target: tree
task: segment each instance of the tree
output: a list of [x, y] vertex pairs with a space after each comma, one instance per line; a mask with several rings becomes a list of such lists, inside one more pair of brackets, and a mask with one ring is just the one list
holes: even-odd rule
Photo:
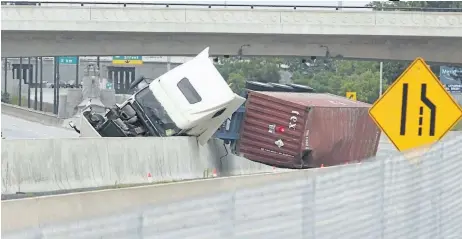
[[405, 62], [395, 61], [384, 61], [383, 64], [383, 81], [390, 85], [403, 73], [405, 69], [409, 66], [410, 62], [406, 61]]
[[[309, 73], [305, 74], [299, 72], [294, 74], [293, 77], [295, 83], [308, 85], [314, 88], [319, 92], [326, 92], [338, 95], [344, 96], [346, 92], [351, 91], [357, 92], [358, 100], [372, 103], [379, 97], [379, 63], [368, 61], [335, 60], [331, 62], [325, 63], [324, 67], [313, 66]], [[384, 84], [384, 88], [388, 85]]]
[[[449, 11], [462, 11], [462, 2], [456, 1], [374, 1], [366, 5], [367, 6], [373, 7], [377, 10], [394, 10], [392, 9], [386, 9], [389, 8], [421, 8], [420, 11], [426, 11], [432, 7], [431, 11], [437, 11], [436, 9], [440, 8], [442, 12]], [[416, 9], [408, 9], [409, 10], [416, 11]], [[406, 9], [400, 9], [405, 11]]]
[[[356, 91], [359, 100], [371, 103], [375, 101], [379, 96], [379, 79], [380, 75], [379, 66], [379, 62], [363, 61], [338, 60], [330, 58], [317, 58], [316, 60], [309, 58], [304, 61], [302, 57], [290, 58], [248, 58], [242, 59], [235, 57], [223, 59], [217, 64], [217, 68], [236, 93], [241, 93], [245, 85], [245, 80], [250, 80], [264, 82], [280, 82], [280, 66], [283, 64], [288, 66], [288, 71], [292, 73], [292, 82], [307, 85], [314, 88], [317, 92], [327, 92], [344, 96], [347, 91]], [[444, 1], [408, 1], [404, 2], [400, 1], [374, 1], [366, 5], [376, 8], [374, 10], [385, 10], [392, 11], [398, 9], [389, 9], [394, 7], [407, 8], [414, 8], [412, 9], [400, 9], [403, 10], [423, 11], [439, 9], [442, 11], [462, 11], [462, 2]], [[408, 61], [383, 61], [383, 91], [396, 80], [411, 63]], [[434, 64], [430, 66], [435, 75], [439, 75], [440, 64]]]
[[272, 82], [276, 83], [280, 81], [281, 78], [279, 73], [280, 67], [282, 60], [278, 58], [255, 58], [241, 59], [234, 57], [233, 58], [223, 59], [219, 62], [216, 66], [218, 70], [227, 82], [230, 84], [232, 83], [232, 87], [233, 91], [239, 94], [245, 86], [245, 81], [247, 80], [263, 82]]
[[246, 82], [245, 78], [242, 73], [238, 72], [234, 72], [230, 74], [227, 81], [231, 89], [237, 94], [242, 95], [243, 91], [245, 87], [245, 82]]

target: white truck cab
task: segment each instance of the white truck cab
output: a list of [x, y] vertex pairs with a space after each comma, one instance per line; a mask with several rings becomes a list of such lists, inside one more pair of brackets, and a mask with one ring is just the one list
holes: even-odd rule
[[209, 48], [206, 48], [193, 59], [148, 82], [143, 82], [139, 80], [135, 83], [139, 90], [126, 101], [109, 109], [104, 116], [88, 111], [83, 112], [81, 128], [80, 133], [81, 137], [92, 137], [96, 136], [105, 137], [158, 137], [181, 136], [197, 136], [199, 144], [203, 145], [209, 140], [224, 121], [228, 118], [244, 103], [245, 99], [232, 92], [226, 82], [215, 67], [209, 57]]

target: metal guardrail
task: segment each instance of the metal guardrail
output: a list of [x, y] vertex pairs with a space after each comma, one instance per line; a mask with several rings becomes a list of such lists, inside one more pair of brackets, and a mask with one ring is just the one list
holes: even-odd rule
[[87, 2], [81, 1], [77, 2], [63, 1], [2, 1], [1, 5], [31, 5], [40, 6], [43, 4], [70, 4], [83, 6], [88, 5], [122, 5], [123, 7], [132, 6], [163, 6], [167, 7], [174, 6], [209, 7], [207, 8], [218, 7], [248, 7], [251, 9], [262, 7], [263, 8], [291, 8], [295, 9], [302, 8], [319, 8], [340, 10], [343, 9], [356, 9], [387, 10], [396, 10], [419, 11], [427, 11], [450, 12], [462, 12], [462, 8], [427, 8], [405, 7], [388, 7], [380, 8], [382, 7], [362, 6], [321, 6], [298, 4], [235, 4], [223, 2], [224, 3], [179, 3], [171, 2], [173, 3], [161, 2], [90, 2], [92, 1]]

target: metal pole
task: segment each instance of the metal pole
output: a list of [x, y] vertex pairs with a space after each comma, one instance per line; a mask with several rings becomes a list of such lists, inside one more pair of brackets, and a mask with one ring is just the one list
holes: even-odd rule
[[41, 112], [43, 109], [43, 57], [40, 57], [40, 108], [39, 108]]
[[35, 92], [34, 99], [34, 110], [37, 110], [37, 106], [38, 102], [37, 103], [38, 93], [38, 57], [35, 57], [35, 75], [34, 80], [35, 78], [34, 83]]
[[383, 62], [380, 62], [380, 81], [379, 92], [379, 96], [382, 96], [383, 88]]
[[77, 56], [76, 69], [76, 74], [75, 87], [78, 88], [79, 86], [79, 56]]
[[56, 92], [57, 92], [56, 90], [59, 86], [57, 82], [57, 57], [55, 57], [53, 58], [54, 62], [53, 64], [54, 66], [54, 87], [53, 91], [54, 89], [53, 95], [54, 93], [53, 102], [53, 113], [56, 114]]
[[23, 74], [22, 69], [22, 57], [20, 57], [19, 69], [18, 71], [19, 87], [18, 104], [20, 106], [21, 106], [22, 92], [22, 72]]
[[167, 56], [167, 71], [170, 71], [171, 69], [171, 57], [169, 56]]
[[27, 70], [27, 75], [26, 75], [28, 91], [28, 108], [30, 108], [31, 102], [30, 103], [31, 99], [30, 95], [31, 91], [30, 89], [31, 85], [31, 73], [32, 73], [30, 68], [31, 66], [31, 59], [32, 58], [28, 57], [28, 67], [26, 68]]
[[8, 93], [7, 83], [8, 67], [8, 58], [4, 58], [4, 62], [5, 60], [4, 65], [4, 89], [5, 93]]
[[56, 89], [56, 113], [54, 114], [58, 114], [59, 106], [59, 100], [60, 84], [60, 69], [59, 58], [57, 58], [57, 71], [56, 75], [57, 73], [57, 77], [58, 87]]

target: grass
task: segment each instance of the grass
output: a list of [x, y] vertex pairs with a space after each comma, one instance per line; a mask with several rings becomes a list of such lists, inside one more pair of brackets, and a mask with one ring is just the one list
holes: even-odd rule
[[[14, 96], [10, 98], [10, 104], [15, 105], [19, 105], [19, 98], [18, 96]], [[25, 97], [21, 97], [21, 106], [25, 106], [23, 105], [27, 106], [27, 98]]]
[[[21, 105], [19, 105], [19, 97], [17, 96], [10, 96], [10, 99], [9, 104], [10, 104], [27, 108], [28, 106], [28, 101], [27, 97], [21, 97]], [[42, 111], [52, 113], [53, 111], [53, 104], [51, 103], [43, 102], [42, 105]], [[34, 98], [31, 98], [30, 109], [34, 109]], [[40, 103], [38, 100], [37, 105], [37, 110], [41, 111], [40, 110]]]

